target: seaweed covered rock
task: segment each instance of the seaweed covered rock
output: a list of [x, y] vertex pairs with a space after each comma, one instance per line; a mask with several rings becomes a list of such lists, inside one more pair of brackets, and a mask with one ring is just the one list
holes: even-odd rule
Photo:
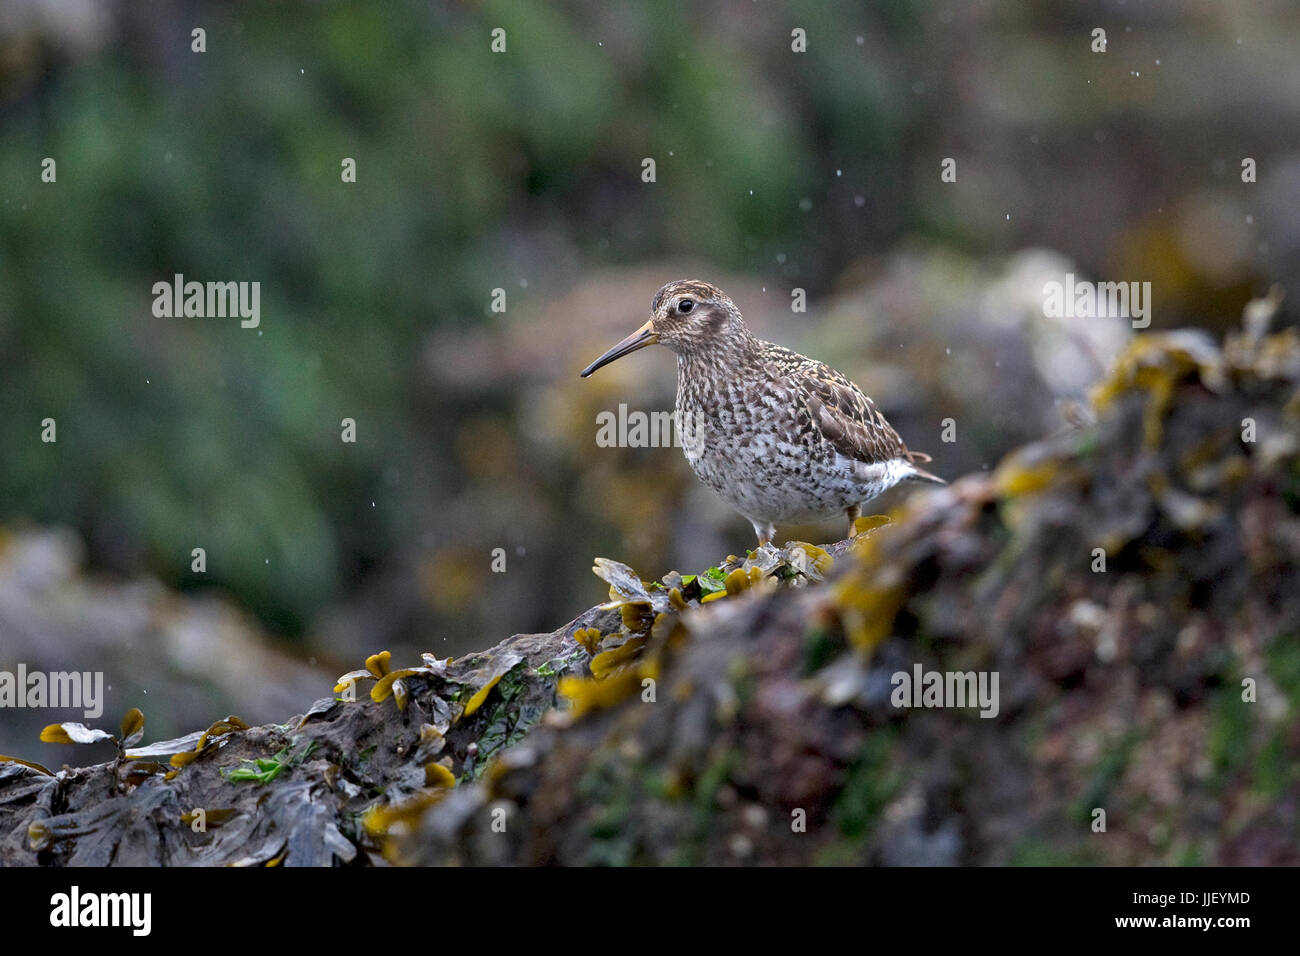
[[[231, 717], [189, 737], [139, 747], [143, 725], [128, 713], [114, 762], [56, 773], [11, 759], [0, 762], [0, 863], [18, 864], [875, 863], [1298, 863], [1300, 802], [1300, 467], [1300, 339], [1293, 328], [1269, 337], [1254, 329], [1218, 346], [1197, 334], [1169, 333], [1135, 339], [1068, 431], [1020, 449], [991, 472], [913, 495], [888, 521], [863, 519], [856, 538], [822, 548], [795, 542], [731, 558], [703, 573], [647, 581], [618, 561], [596, 560], [610, 598], [550, 634], [519, 634], [482, 653], [399, 668], [379, 653], [298, 718], [257, 728]], [[67, 724], [47, 729], [47, 739], [73, 741], [110, 735]]]
[[112, 762], [55, 772], [33, 761], [0, 755], [0, 865], [328, 865], [401, 860], [397, 839], [457, 788], [470, 788], [499, 755], [518, 745], [569, 689], [575, 713], [594, 700], [616, 701], [625, 680], [653, 663], [641, 650], [656, 627], [662, 630], [680, 611], [756, 589], [793, 587], [821, 581], [834, 558], [817, 546], [801, 544], [789, 549], [764, 548], [696, 576], [675, 574], [648, 584], [621, 563], [597, 558], [595, 571], [610, 584], [610, 599], [550, 634], [518, 634], [487, 650], [450, 661], [425, 654], [421, 664], [395, 668], [387, 651], [370, 656], [363, 667], [341, 676], [333, 692], [285, 723], [251, 727], [233, 714], [187, 736], [143, 745], [145, 716], [133, 708], [123, 719], [120, 734], [71, 722], [46, 726], [41, 741], [68, 745], [113, 742], [119, 752]]
[[[0, 865], [324, 865], [382, 859], [372, 832], [385, 833], [399, 804], [405, 813], [439, 798], [442, 789], [474, 778], [497, 751], [516, 741], [553, 705], [555, 682], [587, 656], [560, 632], [517, 635], [486, 651], [453, 661], [440, 661], [427, 654], [421, 666], [391, 669], [387, 652], [372, 656], [364, 669], [342, 676], [335, 692], [283, 724], [251, 727], [233, 715], [187, 737], [142, 745], [144, 716], [124, 718], [121, 738], [78, 724], [50, 725], [41, 739], [61, 743], [87, 743], [110, 738], [119, 744], [119, 758], [109, 763], [54, 772], [37, 764], [0, 756]], [[593, 611], [574, 622], [600, 621], [608, 615]]]
[[[1300, 814], [1300, 642], [1300, 470], [1300, 342], [1290, 329], [1274, 337], [1232, 336], [1222, 350], [1198, 335], [1176, 333], [1138, 338], [1093, 396], [1096, 421], [1020, 450], [994, 471], [911, 499], [888, 526], [864, 539], [827, 586], [795, 592], [758, 591], [686, 611], [652, 635], [618, 695], [580, 688], [598, 704], [546, 722], [474, 786], [450, 795], [396, 841], [400, 858], [413, 862], [616, 863], [1300, 863], [1295, 821]], [[930, 674], [982, 676], [996, 692], [992, 706], [929, 706], [904, 680]]]

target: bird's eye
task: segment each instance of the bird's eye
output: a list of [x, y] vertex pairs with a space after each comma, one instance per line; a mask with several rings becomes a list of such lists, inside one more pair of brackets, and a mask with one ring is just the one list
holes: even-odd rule
[[693, 300], [687, 298], [679, 301], [677, 307], [678, 312], [681, 314], [686, 314], [691, 312], [695, 304]]

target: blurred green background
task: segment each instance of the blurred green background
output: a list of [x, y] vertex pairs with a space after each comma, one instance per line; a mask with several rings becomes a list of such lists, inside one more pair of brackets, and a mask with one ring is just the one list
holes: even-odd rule
[[[1300, 280], [1300, 7], [1291, 2], [662, 2], [295, 4], [3, 0], [0, 34], [0, 519], [13, 543], [41, 529], [65, 528], [63, 566], [105, 582], [146, 580], [246, 609], [247, 621], [330, 668], [382, 647], [458, 654], [519, 631], [552, 629], [603, 596], [589, 569], [593, 554], [613, 555], [652, 576], [749, 546], [749, 525], [706, 496], [675, 449], [597, 449], [594, 415], [604, 408], [670, 408], [675, 373], [668, 353], [643, 353], [582, 382], [576, 371], [640, 323], [661, 283], [692, 274], [730, 290], [758, 332], [837, 364], [873, 394], [912, 446], [930, 451], [950, 479], [1048, 431], [1088, 375], [1060, 362], [1103, 362], [1129, 333], [1120, 326], [1046, 329], [1040, 302], [1044, 275], [1153, 282], [1155, 329], [1195, 323], [1220, 331], [1252, 294]], [[241, 329], [237, 319], [153, 317], [151, 285], [179, 273], [188, 279], [261, 282], [261, 328]], [[115, 597], [97, 592], [99, 602], [24, 629], [18, 604], [0, 599], [0, 641], [33, 668], [113, 613]], [[958, 443], [940, 445], [942, 418], [960, 422]], [[197, 624], [193, 640], [210, 656], [221, 646]], [[39, 441], [43, 418], [57, 419], [57, 445]], [[207, 574], [190, 572], [192, 548], [207, 549]], [[340, 442], [341, 419], [357, 420], [357, 444]], [[943, 158], [957, 159], [957, 183], [940, 183]], [[790, 312], [793, 288], [807, 290], [809, 312]], [[1258, 183], [1240, 181], [1245, 156], [1257, 161]], [[57, 183], [40, 181], [44, 157], [57, 160]], [[1107, 52], [1091, 51], [1093, 28], [1107, 30]], [[343, 158], [356, 159], [357, 182], [341, 181]], [[191, 52], [193, 28], [206, 30], [206, 53]], [[505, 549], [507, 572], [491, 571], [492, 549]], [[491, 52], [492, 29], [505, 29], [506, 52]], [[794, 29], [806, 30], [807, 53], [791, 51]], [[490, 310], [493, 289], [506, 290], [506, 312]], [[656, 182], [641, 181], [645, 157], [656, 160]]]

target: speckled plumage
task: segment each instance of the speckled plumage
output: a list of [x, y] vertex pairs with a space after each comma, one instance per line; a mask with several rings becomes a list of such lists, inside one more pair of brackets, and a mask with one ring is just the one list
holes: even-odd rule
[[848, 514], [850, 529], [862, 503], [904, 480], [943, 481], [916, 465], [929, 457], [909, 450], [875, 405], [848, 378], [824, 364], [752, 335], [731, 299], [713, 285], [692, 279], [665, 284], [653, 298], [651, 321], [588, 367], [584, 374], [645, 345], [662, 343], [676, 351], [678, 368], [677, 417], [685, 455], [696, 475], [753, 524], [761, 544], [770, 540], [776, 524]]

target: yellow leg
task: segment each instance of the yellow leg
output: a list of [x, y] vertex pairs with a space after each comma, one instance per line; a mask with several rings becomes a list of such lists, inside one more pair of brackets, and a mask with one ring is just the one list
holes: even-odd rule
[[847, 537], [851, 538], [855, 536], [855, 524], [857, 519], [861, 514], [861, 505], [853, 505], [846, 509], [846, 513], [848, 521], [848, 528]]

